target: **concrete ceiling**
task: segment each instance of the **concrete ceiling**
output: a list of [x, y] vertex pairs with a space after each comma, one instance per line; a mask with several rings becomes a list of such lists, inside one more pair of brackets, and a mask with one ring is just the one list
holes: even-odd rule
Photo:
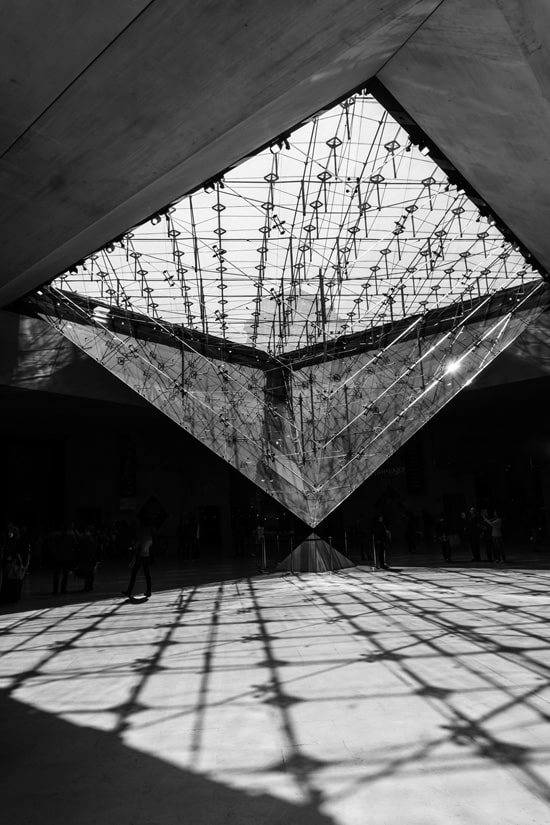
[[550, 268], [549, 198], [550, 184], [550, 5], [544, 0], [343, 0], [336, 6], [332, 1], [210, 0], [92, 0], [85, 4], [56, 0], [27, 3], [4, 2], [0, 41], [0, 221], [0, 306], [51, 278], [87, 254], [375, 74], [540, 261]]
[[545, 0], [446, 0], [379, 72], [379, 79], [445, 154], [546, 269], [550, 268], [550, 3]]

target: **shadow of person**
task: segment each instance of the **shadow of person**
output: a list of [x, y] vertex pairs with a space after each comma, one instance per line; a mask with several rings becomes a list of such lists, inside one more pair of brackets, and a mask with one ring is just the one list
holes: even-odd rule
[[4, 691], [0, 693], [0, 713], [3, 723], [0, 763], [0, 784], [2, 821], [30, 825], [66, 822], [72, 825], [107, 825], [114, 822], [124, 825], [180, 825], [187, 822], [196, 825], [258, 824], [272, 825], [334, 825], [334, 820], [324, 814], [313, 804], [297, 804], [263, 793], [251, 793], [227, 786], [204, 775], [174, 765], [152, 755], [127, 747], [117, 734], [73, 724], [15, 700]]

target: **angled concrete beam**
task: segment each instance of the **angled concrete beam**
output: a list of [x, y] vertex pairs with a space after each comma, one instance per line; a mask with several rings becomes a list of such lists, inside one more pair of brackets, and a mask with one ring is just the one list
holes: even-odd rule
[[[39, 77], [40, 60], [34, 62], [34, 80], [41, 103], [25, 106], [8, 126], [19, 122], [23, 130], [0, 161], [0, 223], [3, 239], [0, 249], [0, 304], [4, 304], [58, 274], [69, 265], [266, 142], [373, 75], [418, 28], [441, 0], [343, 0], [335, 6], [332, 0], [298, 3], [293, 0], [246, 2], [239, 0], [205, 0], [201, 3], [178, 0], [154, 0], [148, 4], [125, 4], [138, 15], [115, 37], [100, 26], [95, 32], [95, 49], [112, 40], [83, 71], [74, 61], [66, 67], [67, 87], [37, 118], [36, 111], [59, 88], [59, 76], [51, 88], [50, 71]], [[62, 31], [72, 53], [88, 41], [74, 21]], [[45, 68], [52, 64], [47, 38], [41, 47]]]
[[379, 79], [512, 231], [546, 268], [550, 269], [550, 53], [550, 5], [543, 0], [461, 0], [460, 4], [445, 1], [379, 73]]

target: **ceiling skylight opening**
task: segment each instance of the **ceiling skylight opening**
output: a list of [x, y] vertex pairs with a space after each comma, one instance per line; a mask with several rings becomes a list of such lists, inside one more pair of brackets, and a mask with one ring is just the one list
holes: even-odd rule
[[[273, 153], [269, 148], [248, 159], [163, 212], [105, 247], [55, 282], [57, 287], [161, 320], [269, 352], [283, 353], [322, 342], [327, 337], [349, 334], [510, 287], [524, 261], [519, 250], [503, 240], [501, 233], [449, 180], [430, 156], [426, 144], [412, 145], [408, 135], [371, 94], [359, 93], [317, 116], [281, 140]], [[529, 271], [527, 277], [538, 278], [538, 273]]]

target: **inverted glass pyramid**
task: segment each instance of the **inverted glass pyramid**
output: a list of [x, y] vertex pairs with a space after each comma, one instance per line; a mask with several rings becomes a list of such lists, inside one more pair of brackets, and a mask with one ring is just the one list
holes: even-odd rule
[[468, 382], [514, 340], [548, 302], [547, 286], [521, 255], [418, 148], [374, 98], [362, 92], [331, 108], [273, 145], [90, 256], [32, 297], [35, 309], [69, 339], [311, 526], [318, 524]]

